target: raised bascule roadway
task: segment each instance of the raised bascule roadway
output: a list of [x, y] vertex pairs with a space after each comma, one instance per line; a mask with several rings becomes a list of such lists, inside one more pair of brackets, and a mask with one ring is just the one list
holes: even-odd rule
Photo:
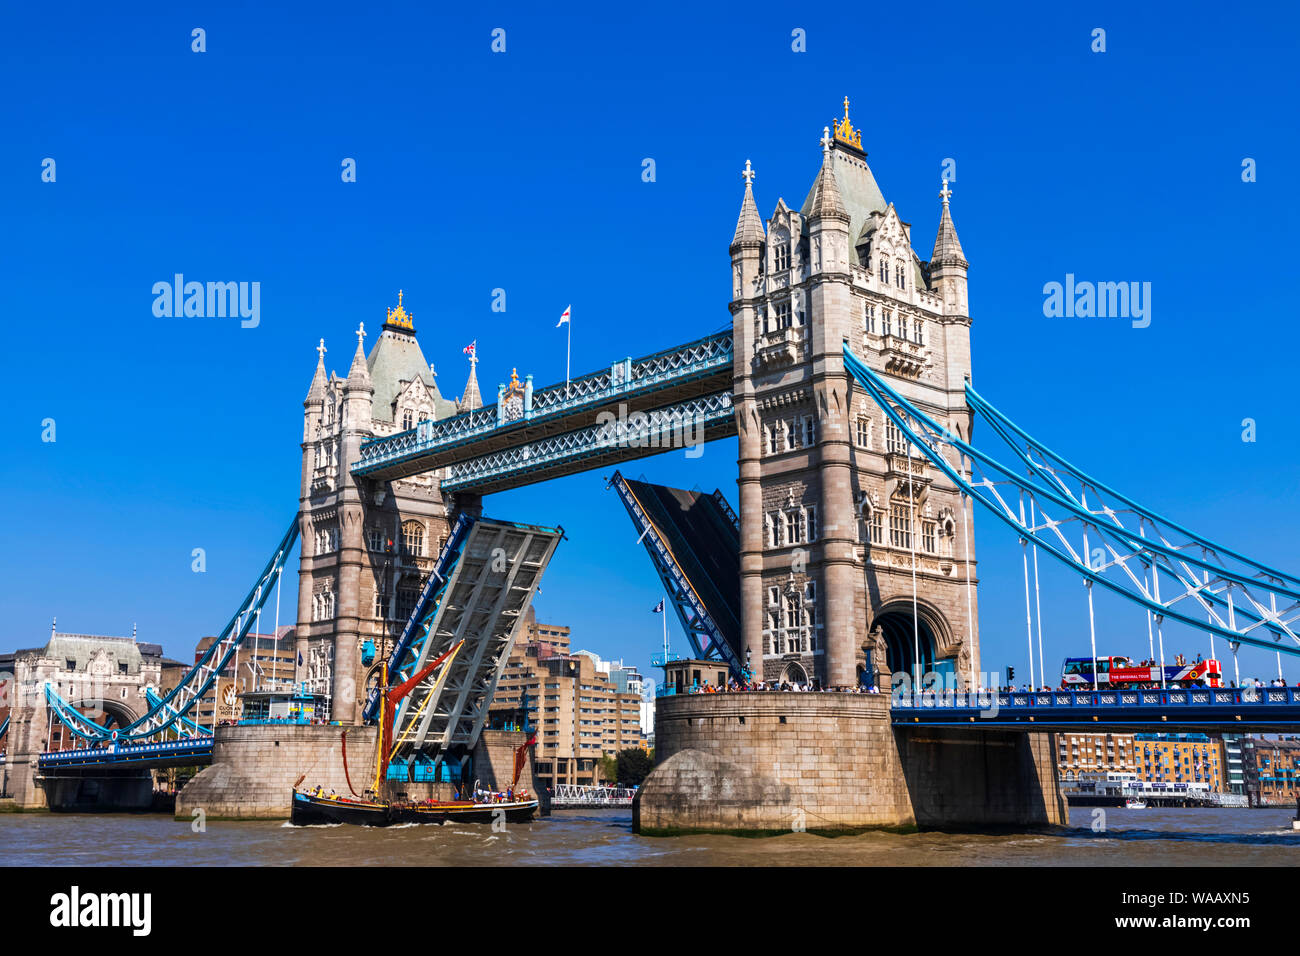
[[[524, 615], [562, 535], [561, 529], [482, 518], [483, 495], [734, 436], [739, 446], [739, 502], [614, 475], [607, 484], [623, 503], [698, 660], [719, 662], [738, 680], [814, 682], [828, 693], [684, 695], [660, 698], [656, 724], [659, 764], [637, 798], [637, 830], [781, 829], [792, 807], [814, 808], [826, 827], [1062, 823], [1068, 818], [1055, 770], [1053, 731], [1084, 726], [1131, 730], [1280, 730], [1300, 725], [1300, 696], [1291, 688], [1094, 689], [1088, 692], [977, 693], [996, 678], [980, 669], [972, 503], [1022, 544], [1030, 683], [1049, 683], [1041, 624], [1035, 629], [1029, 563], [1042, 553], [1078, 577], [1085, 589], [1093, 656], [1099, 652], [1093, 588], [1119, 595], [1148, 626], [1150, 657], [1164, 662], [1164, 626], [1177, 622], [1227, 645], [1300, 655], [1300, 579], [1213, 542], [1107, 486], [1033, 438], [971, 387], [967, 263], [952, 221], [946, 183], [933, 254], [924, 261], [913, 251], [911, 229], [879, 192], [845, 102], [845, 116], [822, 134], [822, 167], [799, 209], [780, 201], [766, 224], [757, 213], [749, 164], [732, 253], [732, 329], [543, 388], [513, 376], [492, 405], [481, 405], [473, 372], [463, 402], [442, 400], [418, 362], [400, 376], [389, 369], [414, 347], [414, 326], [399, 302], [368, 361], [361, 340], [348, 379], [326, 379], [322, 357], [307, 405], [333, 394], [346, 410], [383, 388], [396, 395], [383, 434], [357, 426], [358, 413], [310, 412], [304, 448], [304, 508], [218, 639], [178, 687], [123, 727], [102, 726], [47, 687], [44, 710], [90, 746], [79, 752], [40, 755], [40, 774], [212, 760], [221, 769], [223, 729], [208, 734], [191, 717], [258, 620], [302, 526], [304, 576], [330, 551], [330, 530], [317, 531], [308, 555], [306, 527], [337, 504], [344, 548], [381, 576], [394, 549], [362, 544], [362, 527], [410, 483], [434, 478], [449, 524], [399, 633], [379, 648], [392, 687], [464, 640], [462, 647], [403, 704], [396, 721], [394, 763], [401, 780], [434, 780], [442, 763], [459, 766], [480, 744], [494, 689]], [[311, 632], [343, 723], [351, 689], [341, 671], [361, 642], [354, 623]], [[339, 573], [336, 593], [316, 587], [311, 600], [344, 623], [364, 618], [361, 577]], [[381, 690], [373, 671], [357, 705], [357, 734], [373, 729]], [[403, 393], [431, 403], [432, 415], [395, 427]], [[315, 449], [324, 428], [341, 428], [340, 451]], [[948, 692], [914, 692], [932, 669]], [[257, 742], [241, 728], [225, 736], [231, 748]], [[883, 694], [842, 694], [875, 684]], [[987, 440], [972, 443], [976, 417]]]

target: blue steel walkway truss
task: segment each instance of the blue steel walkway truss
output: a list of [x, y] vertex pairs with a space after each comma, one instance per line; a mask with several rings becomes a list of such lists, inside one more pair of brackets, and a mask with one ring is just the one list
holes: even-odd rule
[[637, 359], [625, 358], [600, 371], [534, 391], [530, 383], [495, 404], [438, 421], [424, 421], [403, 432], [363, 443], [359, 459], [350, 469], [355, 476], [385, 481], [442, 468], [442, 490], [490, 493], [729, 436], [736, 432], [732, 406], [733, 338], [729, 330]]
[[277, 589], [282, 571], [300, 531], [296, 515], [257, 580], [218, 637], [175, 688], [162, 697], [150, 701], [150, 709], [143, 716], [123, 727], [114, 729], [98, 724], [87, 717], [73, 704], [63, 699], [50, 683], [45, 686], [45, 696], [53, 714], [77, 737], [94, 743], [140, 741], [156, 737], [173, 728], [179, 728], [184, 732], [194, 731], [198, 726], [186, 717], [212, 689], [220, 673], [226, 670], [245, 638], [259, 618], [262, 609], [273, 590]]
[[1012, 465], [1000, 462], [912, 404], [844, 345], [844, 362], [851, 376], [866, 390], [916, 450], [951, 480], [961, 492], [980, 502], [1024, 541], [1033, 543], [1078, 573], [1089, 588], [1097, 584], [1148, 610], [1159, 628], [1165, 620], [1174, 620], [1228, 640], [1233, 647], [1244, 644], [1300, 656], [1300, 578], [1266, 566], [1197, 534], [1126, 497], [1067, 462], [1011, 422], [966, 383], [966, 397], [973, 416], [978, 413], [1010, 450]]

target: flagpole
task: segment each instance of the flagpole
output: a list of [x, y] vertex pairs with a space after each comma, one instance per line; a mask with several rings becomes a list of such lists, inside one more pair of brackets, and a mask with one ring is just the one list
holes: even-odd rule
[[663, 607], [660, 612], [662, 617], [664, 650], [664, 660], [666, 665], [668, 662], [668, 657], [669, 649], [666, 622], [667, 618], [666, 611], [666, 607]]
[[570, 387], [570, 367], [571, 345], [571, 333], [572, 323], [571, 314], [566, 324], [566, 399], [569, 395]]

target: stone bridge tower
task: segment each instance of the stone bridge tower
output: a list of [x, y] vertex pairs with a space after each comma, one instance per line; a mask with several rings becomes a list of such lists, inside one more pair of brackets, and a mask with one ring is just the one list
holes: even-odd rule
[[441, 494], [437, 472], [390, 481], [356, 480], [349, 472], [363, 441], [411, 430], [422, 420], [438, 420], [481, 405], [473, 369], [462, 401], [448, 400], [439, 393], [433, 368], [422, 354], [411, 315], [403, 308], [400, 291], [398, 306], [387, 310], [387, 318], [368, 357], [364, 349], [364, 324], [357, 330], [358, 344], [346, 378], [326, 372], [322, 339], [317, 366], [305, 401], [300, 509], [301, 550], [299, 580], [296, 678], [314, 692], [330, 694], [332, 717], [351, 724], [359, 720], [359, 708], [378, 661], [386, 657], [410, 614], [448, 531], [450, 511]]
[[951, 218], [946, 182], [933, 254], [924, 262], [913, 249], [910, 225], [886, 202], [867, 163], [860, 132], [851, 126], [846, 98], [844, 118], [823, 131], [821, 168], [798, 211], [779, 200], [765, 225], [758, 214], [748, 160], [744, 197], [732, 245], [735, 400], [739, 437], [743, 637], [756, 674], [767, 679], [817, 679], [823, 687], [872, 683], [871, 671], [912, 672], [919, 649], [920, 671], [950, 672], [964, 686], [968, 674], [979, 667], [971, 517], [954, 486], [901, 438], [878, 406], [845, 372], [842, 350], [845, 343], [905, 396], [964, 439], [970, 432], [963, 385], [970, 372], [967, 264]]

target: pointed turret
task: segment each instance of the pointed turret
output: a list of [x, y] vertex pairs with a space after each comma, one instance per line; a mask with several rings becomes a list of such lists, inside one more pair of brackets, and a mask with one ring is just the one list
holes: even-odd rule
[[319, 400], [324, 394], [327, 378], [323, 357], [326, 351], [322, 337], [318, 346], [318, 361], [306, 400], [308, 402]]
[[742, 175], [746, 182], [742, 205], [736, 229], [730, 248], [732, 252], [745, 245], [761, 245], [766, 239], [763, 225], [752, 193], [752, 180], [755, 174], [748, 159]]
[[348, 373], [346, 387], [347, 389], [360, 388], [370, 388], [373, 392], [373, 387], [364, 349], [364, 323], [361, 323], [357, 331], [358, 345]]
[[470, 367], [469, 377], [462, 396], [458, 404], [460, 412], [472, 411], [482, 407], [481, 395], [476, 375], [477, 358], [476, 353], [476, 344], [472, 344], [467, 350], [469, 355]]
[[951, 192], [945, 180], [941, 189], [942, 207], [941, 220], [937, 234], [931, 261], [931, 270], [938, 266], [952, 266], [965, 270], [969, 264], [966, 260], [951, 217], [949, 207], [949, 199]]
[[949, 199], [951, 192], [946, 181], [941, 186], [942, 212], [933, 252], [929, 266], [930, 286], [944, 299], [946, 315], [968, 316], [967, 276], [969, 263], [965, 258], [949, 209]]
[[834, 218], [848, 222], [850, 218], [843, 202], [832, 164], [830, 128], [825, 126], [822, 142], [824, 156], [822, 165], [813, 189], [811, 205], [808, 214], [809, 219], [824, 218]]

